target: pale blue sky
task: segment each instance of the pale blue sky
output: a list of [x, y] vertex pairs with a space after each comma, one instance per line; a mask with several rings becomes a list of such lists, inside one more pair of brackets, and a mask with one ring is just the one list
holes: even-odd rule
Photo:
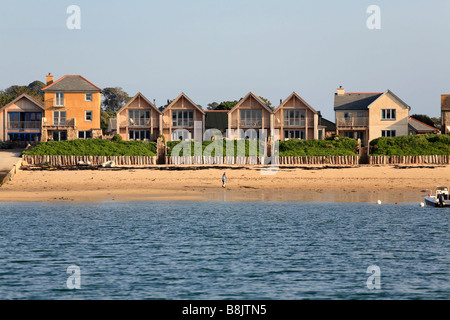
[[[334, 119], [333, 103], [335, 89], [341, 84], [349, 92], [382, 92], [389, 88], [412, 107], [412, 112], [438, 116], [440, 112], [440, 95], [450, 91], [450, 0], [421, 1], [335, 0], [310, 1], [292, 0], [167, 0], [163, 1], [85, 0], [0, 0], [0, 89], [15, 84], [25, 85], [34, 80], [44, 81], [46, 73], [51, 72], [58, 78], [66, 74], [81, 74], [99, 87], [120, 86], [132, 96], [140, 91], [151, 100], [156, 99], [158, 107], [183, 91], [197, 103], [206, 107], [209, 102], [237, 99], [252, 91], [271, 100], [275, 106], [294, 90], [327, 118]], [[370, 30], [366, 28], [367, 8], [373, 4], [381, 6], [382, 30]], [[81, 6], [81, 30], [66, 29], [67, 7], [73, 4]]]

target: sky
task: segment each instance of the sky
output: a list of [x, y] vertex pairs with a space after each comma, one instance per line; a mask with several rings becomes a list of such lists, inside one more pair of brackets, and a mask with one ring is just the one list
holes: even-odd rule
[[[450, 1], [381, 0], [329, 0], [313, 1], [291, 0], [92, 0], [88, 1], [80, 0], [0, 0], [0, 90], [13, 85], [26, 85], [35, 80], [45, 81], [45, 75], [51, 72], [57, 79], [67, 74], [80, 74], [99, 87], [122, 87], [131, 97], [140, 92], [160, 106], [184, 92], [194, 101], [206, 108], [208, 103], [239, 99], [251, 91], [270, 100], [276, 106], [295, 91], [326, 118], [334, 120], [334, 94], [340, 85], [348, 92], [383, 92], [390, 89], [412, 108], [411, 113], [440, 116], [440, 94], [450, 93]], [[68, 30], [66, 22], [71, 15], [66, 12], [70, 4], [80, 6], [81, 16], [79, 30]], [[371, 14], [366, 11], [371, 4], [380, 7], [381, 29], [370, 30], [366, 23]]]

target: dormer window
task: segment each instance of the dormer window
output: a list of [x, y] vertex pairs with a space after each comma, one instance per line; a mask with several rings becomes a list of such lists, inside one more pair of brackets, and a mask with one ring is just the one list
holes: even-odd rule
[[87, 101], [91, 102], [92, 100], [92, 93], [86, 93], [85, 96], [85, 101]]
[[55, 95], [55, 106], [64, 106], [64, 93], [62, 92], [56, 92]]

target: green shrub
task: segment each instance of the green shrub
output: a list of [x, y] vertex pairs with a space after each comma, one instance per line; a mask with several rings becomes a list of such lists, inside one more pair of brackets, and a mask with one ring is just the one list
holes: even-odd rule
[[[172, 155], [172, 151], [178, 144], [182, 144], [187, 149], [182, 149], [180, 156], [185, 156], [185, 152], [189, 147], [190, 143], [191, 155], [192, 156], [196, 155], [194, 154], [199, 154], [203, 155], [206, 148], [211, 149], [211, 156], [216, 156], [216, 150], [213, 146], [217, 146], [217, 148], [222, 148], [222, 156], [226, 156], [227, 148], [227, 143], [231, 143], [234, 151], [234, 156], [264, 156], [264, 148], [261, 144], [256, 141], [256, 149], [251, 148], [252, 142], [248, 140], [231, 140], [221, 139], [223, 140], [207, 141], [203, 141], [200, 146], [197, 143], [184, 141], [171, 141], [167, 142], [168, 150], [168, 155]], [[194, 152], [198, 149], [198, 153]], [[222, 146], [219, 145], [223, 142]], [[199, 149], [201, 146], [201, 150]]]
[[450, 135], [433, 135], [418, 135], [416, 136], [412, 135], [408, 136], [390, 137], [389, 138], [385, 137], [379, 138], [374, 140], [370, 143], [372, 151], [372, 155], [393, 155], [406, 156], [429, 155], [450, 155]]
[[112, 141], [113, 142], [121, 142], [123, 140], [121, 136], [118, 134], [117, 134], [113, 136]]
[[156, 156], [156, 143], [152, 142], [136, 141], [120, 141], [116, 142], [107, 140], [97, 139], [89, 139], [87, 140], [76, 140], [53, 142], [41, 142], [34, 148], [23, 153], [26, 155], [62, 155], [85, 156]]
[[279, 155], [283, 157], [286, 156], [350, 156], [357, 155], [357, 150], [358, 144], [356, 140], [343, 137], [334, 138], [336, 137], [331, 137], [325, 140], [303, 140], [293, 139], [286, 141], [280, 141], [280, 145], [279, 147], [280, 153]]

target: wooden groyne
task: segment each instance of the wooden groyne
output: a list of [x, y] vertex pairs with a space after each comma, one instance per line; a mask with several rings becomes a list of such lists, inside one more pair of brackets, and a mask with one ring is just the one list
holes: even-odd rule
[[252, 156], [246, 157], [215, 157], [193, 156], [179, 156], [175, 157], [169, 156], [166, 159], [165, 164], [170, 165], [211, 165], [215, 164], [234, 165], [291, 165], [359, 165], [359, 156], [328, 156], [306, 157], [279, 157], [269, 158]]
[[372, 165], [409, 165], [440, 164], [450, 164], [450, 155], [429, 155], [425, 156], [369, 156], [369, 164]]
[[98, 166], [111, 161], [117, 166], [136, 166], [157, 165], [157, 156], [66, 156], [62, 155], [50, 156], [28, 155], [22, 155], [22, 165], [26, 166], [29, 165], [48, 165], [54, 167], [76, 166], [82, 163], [89, 163], [90, 166]]

